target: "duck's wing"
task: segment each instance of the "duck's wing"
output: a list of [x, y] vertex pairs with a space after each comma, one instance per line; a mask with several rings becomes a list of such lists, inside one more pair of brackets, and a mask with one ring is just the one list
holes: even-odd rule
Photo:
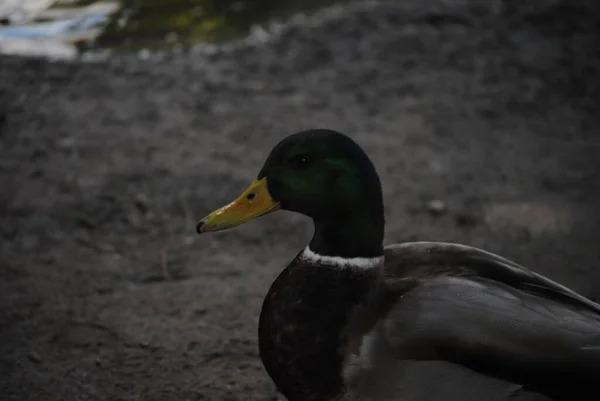
[[492, 253], [476, 248], [459, 244], [439, 242], [410, 242], [386, 246], [385, 251], [385, 266], [387, 277], [417, 277], [436, 276], [444, 274], [455, 276], [465, 276], [476, 277], [493, 280], [524, 291], [544, 296], [557, 301], [571, 304], [576, 307], [591, 309], [600, 315], [600, 305], [564, 286], [550, 279], [532, 271], [512, 261]]
[[342, 401], [552, 401], [547, 397], [540, 394], [525, 390], [520, 386], [501, 380], [485, 376], [458, 365], [440, 361], [424, 361], [396, 360], [387, 364], [369, 365], [361, 372], [360, 381], [352, 384]]
[[[388, 295], [397, 300], [381, 325], [384, 337], [396, 351], [399, 358], [443, 360], [462, 365], [481, 373], [505, 379], [557, 397], [564, 395], [564, 390], [577, 391], [596, 383], [600, 369], [600, 306], [590, 300], [557, 283], [503, 258], [475, 248], [445, 243], [407, 243], [386, 248], [386, 273], [397, 278], [388, 280], [391, 290]], [[405, 281], [413, 281], [410, 286], [405, 286]]]

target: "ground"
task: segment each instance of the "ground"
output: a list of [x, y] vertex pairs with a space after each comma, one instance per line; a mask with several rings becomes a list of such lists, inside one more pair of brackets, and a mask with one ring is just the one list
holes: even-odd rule
[[597, 107], [600, 90], [599, 7], [594, 1], [541, 1], [529, 8], [516, 1], [421, 1], [339, 8], [303, 22], [298, 20], [266, 43], [145, 60], [126, 57], [99, 63], [65, 63], [0, 57], [0, 253], [0, 392], [3, 400], [266, 400], [278, 397], [257, 355], [257, 319], [262, 299], [275, 276], [310, 238], [311, 226], [305, 218], [283, 211], [227, 232], [196, 236], [195, 224], [204, 214], [236, 197], [255, 176], [268, 152], [282, 136], [310, 127], [326, 127], [348, 133], [366, 149], [381, 174], [386, 205], [386, 243], [414, 240], [458, 241], [499, 253], [594, 298], [600, 297], [600, 212], [600, 145]]

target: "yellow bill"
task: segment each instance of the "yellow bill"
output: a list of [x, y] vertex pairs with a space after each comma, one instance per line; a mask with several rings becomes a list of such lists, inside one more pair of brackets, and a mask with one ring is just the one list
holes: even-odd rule
[[199, 234], [207, 232], [211, 232], [223, 230], [237, 226], [263, 215], [279, 210], [280, 206], [279, 202], [275, 202], [272, 198], [268, 190], [266, 177], [253, 181], [251, 185], [235, 200], [227, 205], [211, 213], [201, 220], [197, 225], [197, 231]]

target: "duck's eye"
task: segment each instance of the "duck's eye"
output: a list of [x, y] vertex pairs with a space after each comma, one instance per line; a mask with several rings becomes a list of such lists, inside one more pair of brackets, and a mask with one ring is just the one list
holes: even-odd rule
[[310, 157], [307, 155], [299, 155], [295, 157], [294, 157], [293, 161], [296, 166], [299, 167], [305, 167], [309, 165], [311, 161]]

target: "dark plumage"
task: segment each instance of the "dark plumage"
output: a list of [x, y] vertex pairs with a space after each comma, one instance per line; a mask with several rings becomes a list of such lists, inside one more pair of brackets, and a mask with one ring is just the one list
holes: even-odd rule
[[362, 272], [342, 271], [332, 267], [315, 266], [310, 263], [302, 262], [299, 255], [279, 276], [272, 285], [264, 301], [259, 323], [259, 346], [261, 358], [268, 372], [289, 400], [313, 400], [330, 399], [337, 395], [344, 385], [340, 374], [345, 357], [340, 345], [343, 329], [349, 325], [351, 316], [347, 309], [366, 302], [368, 295], [375, 292], [376, 273], [372, 271]]
[[234, 202], [210, 214], [198, 224], [198, 233], [230, 228], [280, 208], [301, 213], [313, 218], [316, 233], [307, 248], [299, 253], [273, 283], [264, 301], [259, 322], [259, 348], [263, 364], [280, 391], [291, 401], [371, 400], [376, 401], [411, 400], [501, 400], [516, 399], [595, 400], [593, 392], [600, 367], [600, 306], [567, 288], [496, 255], [464, 245], [429, 242], [408, 243], [383, 247], [384, 217], [380, 182], [372, 163], [362, 149], [348, 137], [333, 131], [311, 130], [287, 137], [274, 148], [254, 183]]

